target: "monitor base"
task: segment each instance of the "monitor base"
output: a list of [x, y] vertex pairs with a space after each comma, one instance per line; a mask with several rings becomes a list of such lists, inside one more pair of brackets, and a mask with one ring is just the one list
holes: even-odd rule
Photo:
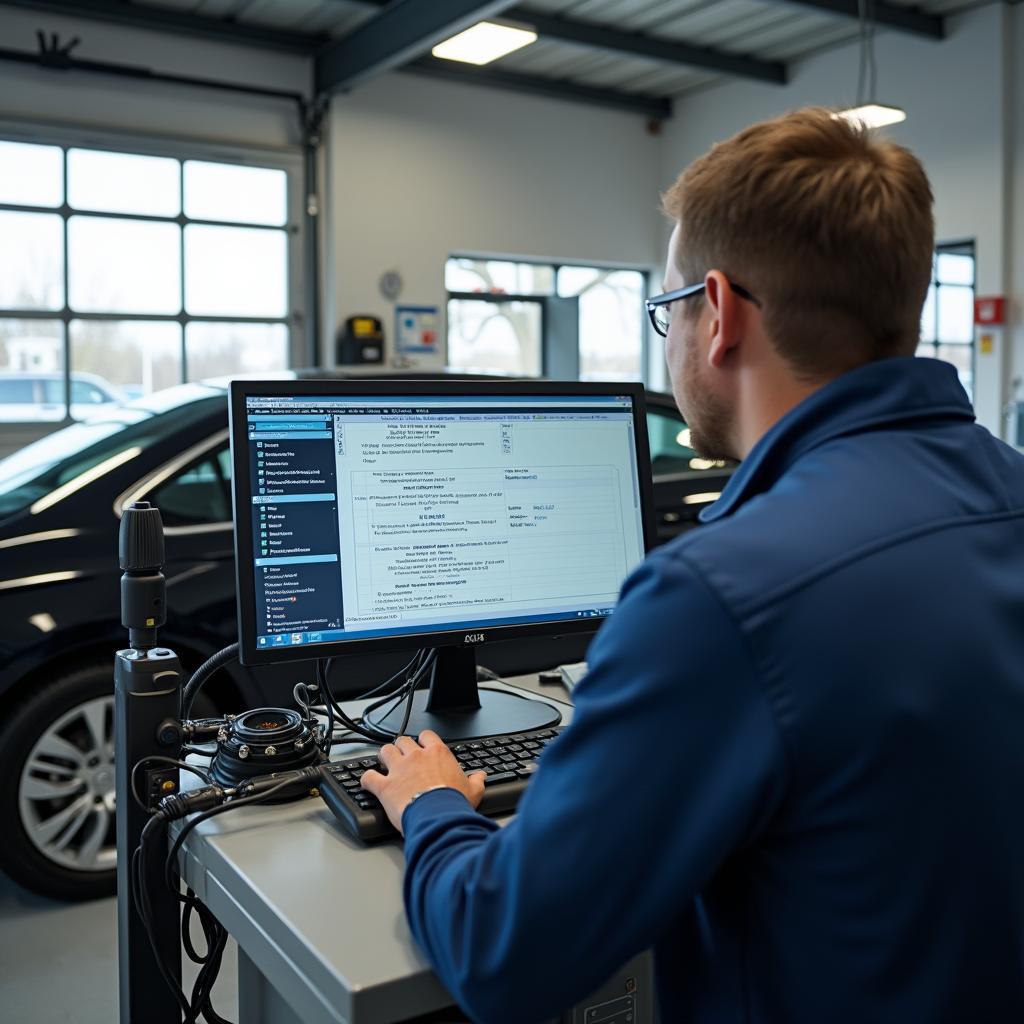
[[[555, 727], [561, 724], [561, 714], [556, 708], [540, 700], [494, 689], [479, 689], [480, 707], [439, 711], [427, 711], [429, 691], [417, 691], [414, 696], [413, 709], [404, 734], [415, 737], [426, 728], [437, 732], [446, 743]], [[373, 727], [392, 733], [400, 729], [405, 713], [405, 702], [384, 716], [378, 711], [367, 714], [364, 720]]]

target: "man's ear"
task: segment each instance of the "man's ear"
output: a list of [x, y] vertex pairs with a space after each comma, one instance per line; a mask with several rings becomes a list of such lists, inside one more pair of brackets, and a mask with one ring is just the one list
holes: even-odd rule
[[705, 277], [705, 298], [711, 315], [708, 327], [710, 334], [708, 350], [708, 363], [715, 368], [722, 368], [738, 346], [742, 337], [742, 312], [739, 307], [740, 298], [733, 292], [723, 272], [716, 270], [709, 270]]

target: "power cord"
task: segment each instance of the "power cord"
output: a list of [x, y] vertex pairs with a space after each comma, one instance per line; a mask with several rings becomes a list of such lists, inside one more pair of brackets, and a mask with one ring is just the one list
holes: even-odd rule
[[183, 690], [180, 705], [180, 718], [188, 719], [192, 704], [196, 696], [204, 684], [215, 671], [225, 665], [237, 659], [239, 655], [240, 645], [236, 642], [222, 649], [203, 662], [190, 678]]

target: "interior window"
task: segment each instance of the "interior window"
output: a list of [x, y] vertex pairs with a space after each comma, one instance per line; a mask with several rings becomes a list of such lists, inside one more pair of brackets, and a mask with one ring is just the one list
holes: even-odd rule
[[166, 525], [197, 525], [230, 521], [232, 517], [228, 480], [223, 468], [230, 465], [229, 448], [226, 444], [187, 467], [160, 486], [150, 498], [159, 508]]

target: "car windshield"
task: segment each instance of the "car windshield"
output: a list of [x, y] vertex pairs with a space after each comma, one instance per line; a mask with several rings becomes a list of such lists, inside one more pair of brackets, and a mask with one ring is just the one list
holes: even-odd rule
[[166, 389], [141, 399], [107, 409], [86, 422], [77, 423], [48, 435], [0, 461], [0, 518], [7, 517], [28, 507], [39, 498], [68, 481], [131, 449], [143, 447], [166, 437], [181, 425], [202, 416], [217, 404], [227, 406], [223, 388], [204, 384], [187, 384]]

